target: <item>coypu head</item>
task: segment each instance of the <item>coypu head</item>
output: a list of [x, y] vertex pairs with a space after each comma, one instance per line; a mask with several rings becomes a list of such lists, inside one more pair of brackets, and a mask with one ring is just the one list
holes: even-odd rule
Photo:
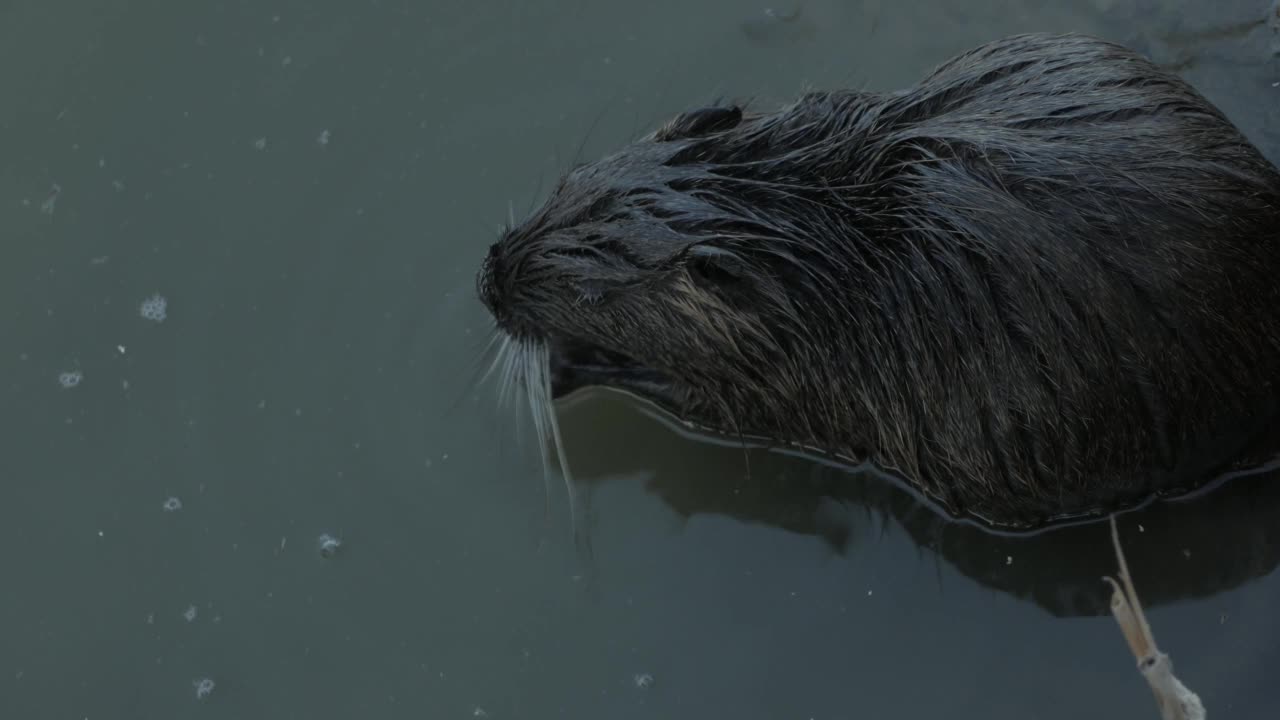
[[542, 208], [491, 246], [478, 278], [479, 293], [502, 332], [522, 346], [546, 351], [552, 395], [557, 397], [585, 385], [606, 385], [648, 398], [688, 422], [717, 431], [814, 441], [802, 427], [779, 427], [784, 418], [815, 417], [822, 398], [808, 396], [821, 382], [810, 354], [838, 358], [848, 340], [843, 332], [825, 332], [812, 316], [839, 280], [844, 260], [822, 250], [849, 209], [827, 189], [811, 187], [820, 170], [819, 148], [853, 115], [834, 103], [857, 103], [856, 96], [813, 95], [808, 110], [784, 116], [748, 116], [738, 107], [712, 107], [683, 113], [656, 132], [616, 154], [575, 169], [563, 177]]
[[773, 113], [749, 114], [734, 106], [685, 112], [648, 137], [566, 174], [542, 207], [491, 246], [476, 282], [507, 349], [508, 378], [519, 373], [545, 400], [583, 385], [606, 385], [648, 398], [693, 425], [876, 463], [900, 475], [952, 512], [1019, 528], [1132, 505], [1158, 492], [1196, 485], [1274, 410], [1280, 363], [1280, 230], [1280, 183], [1275, 168], [1210, 104], [1184, 82], [1122, 47], [1081, 36], [1022, 35], [991, 43], [952, 59], [912, 88], [893, 93], [813, 92]]

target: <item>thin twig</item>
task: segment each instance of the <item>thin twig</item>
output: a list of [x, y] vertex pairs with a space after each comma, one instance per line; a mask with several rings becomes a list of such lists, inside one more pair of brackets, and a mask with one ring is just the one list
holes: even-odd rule
[[1115, 516], [1110, 517], [1111, 534], [1119, 568], [1119, 582], [1111, 577], [1102, 578], [1112, 586], [1111, 610], [1137, 662], [1139, 670], [1152, 688], [1163, 720], [1205, 720], [1206, 712], [1198, 696], [1184, 685], [1173, 673], [1173, 665], [1169, 656], [1159, 650], [1138, 598], [1120, 542]]

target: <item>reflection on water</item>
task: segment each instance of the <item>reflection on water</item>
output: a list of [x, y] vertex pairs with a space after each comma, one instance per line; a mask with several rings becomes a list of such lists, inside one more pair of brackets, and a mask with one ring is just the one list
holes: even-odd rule
[[[700, 514], [717, 514], [820, 538], [840, 554], [860, 535], [854, 527], [872, 521], [886, 532], [906, 532], [920, 548], [986, 587], [1023, 599], [1057, 616], [1109, 615], [1110, 587], [1100, 579], [1115, 572], [1115, 556], [1106, 522], [1075, 523], [1032, 534], [1003, 534], [940, 515], [892, 479], [872, 470], [853, 470], [779, 453], [708, 442], [683, 442], [674, 429], [668, 434], [647, 432], [637, 426], [662, 422], [656, 411], [626, 411], [630, 398], [607, 391], [586, 391], [566, 399], [562, 412], [563, 431], [585, 446], [610, 448], [570, 459], [577, 481], [589, 484], [606, 482], [613, 477], [645, 476], [645, 488], [685, 519]], [[1121, 516], [1122, 539], [1144, 603], [1150, 608], [1233, 589], [1272, 571], [1280, 561], [1280, 471], [1268, 470], [1241, 475], [1192, 498], [1156, 502]], [[606, 425], [597, 421], [607, 411], [612, 420]]]

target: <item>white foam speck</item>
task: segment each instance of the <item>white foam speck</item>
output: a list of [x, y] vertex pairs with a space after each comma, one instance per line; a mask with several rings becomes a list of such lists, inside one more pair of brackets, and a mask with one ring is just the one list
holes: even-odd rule
[[203, 699], [213, 692], [216, 683], [210, 678], [206, 677], [192, 681], [197, 699]]
[[162, 296], [157, 293], [143, 301], [140, 306], [140, 315], [145, 319], [157, 322], [163, 322], [167, 317], [167, 300]]
[[338, 538], [327, 533], [320, 535], [317, 541], [319, 551], [322, 557], [331, 557], [337, 553], [342, 545], [342, 541]]

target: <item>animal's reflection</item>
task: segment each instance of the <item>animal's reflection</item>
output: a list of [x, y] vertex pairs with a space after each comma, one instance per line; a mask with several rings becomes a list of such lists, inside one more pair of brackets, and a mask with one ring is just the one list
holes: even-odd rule
[[[657, 418], [637, 409], [629, 399], [608, 392], [588, 391], [563, 401], [560, 416], [577, 482], [590, 485], [623, 475], [644, 475], [646, 488], [683, 518], [699, 514], [719, 514], [821, 538], [842, 553], [858, 535], [856, 525], [874, 514], [890, 520], [885, 527], [905, 530], [918, 545], [984, 586], [1023, 598], [1060, 617], [1108, 613], [1109, 588], [1100, 578], [1115, 572], [1115, 559], [1105, 521], [1065, 526], [1031, 535], [999, 535], [969, 523], [946, 519], [886, 478], [864, 471], [853, 471], [779, 453], [685, 440]], [[1239, 586], [1272, 571], [1280, 560], [1280, 479], [1273, 470], [1240, 476], [1194, 499], [1157, 502], [1121, 517], [1125, 551], [1145, 606], [1153, 607], [1185, 599], [1205, 597]], [[576, 453], [571, 446], [591, 449]]]

